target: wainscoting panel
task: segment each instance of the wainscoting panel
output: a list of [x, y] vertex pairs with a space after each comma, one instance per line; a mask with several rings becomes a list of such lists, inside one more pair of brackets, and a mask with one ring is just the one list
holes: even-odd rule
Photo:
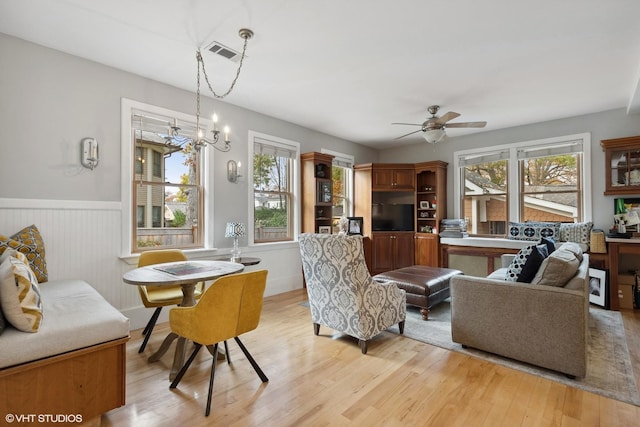
[[121, 217], [120, 202], [59, 201], [8, 199], [0, 199], [0, 234], [8, 236], [33, 223], [37, 226], [44, 240], [49, 280], [73, 278], [82, 279], [89, 283], [114, 306], [119, 309], [139, 305], [140, 301], [135, 288], [122, 282], [122, 275], [127, 268], [126, 264], [119, 259]]
[[[75, 278], [87, 281], [116, 308], [131, 319], [131, 329], [142, 328], [152, 313], [142, 306], [136, 286], [125, 284], [122, 280], [123, 273], [136, 267], [137, 260], [129, 256], [126, 261], [120, 258], [121, 242], [121, 204], [117, 202], [42, 200], [18, 199], [0, 199], [0, 235], [9, 236], [29, 225], [35, 224], [42, 235], [45, 245], [49, 280]], [[264, 268], [269, 270], [265, 297], [302, 288], [302, 269], [297, 242], [283, 244], [242, 248], [243, 255], [261, 258], [262, 262], [255, 266], [247, 267], [247, 271]], [[221, 248], [208, 251], [191, 253], [190, 258], [210, 259], [230, 252], [230, 248]]]

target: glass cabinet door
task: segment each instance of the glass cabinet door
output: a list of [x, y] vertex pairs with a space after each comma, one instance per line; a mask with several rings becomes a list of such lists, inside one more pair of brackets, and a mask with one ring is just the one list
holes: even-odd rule
[[640, 194], [640, 136], [636, 137], [623, 138], [600, 141], [605, 153], [605, 165], [607, 169], [605, 195], [620, 194]]

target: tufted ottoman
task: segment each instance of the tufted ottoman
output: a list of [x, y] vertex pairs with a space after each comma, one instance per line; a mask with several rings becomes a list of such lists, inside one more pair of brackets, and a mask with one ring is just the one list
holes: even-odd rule
[[406, 303], [408, 304], [419, 307], [423, 320], [428, 320], [428, 310], [435, 305], [441, 302], [450, 296], [449, 281], [452, 277], [463, 273], [462, 271], [454, 269], [433, 267], [418, 265], [408, 267], [402, 268], [375, 275], [373, 279], [379, 282], [393, 281], [397, 283], [398, 287], [406, 291]]

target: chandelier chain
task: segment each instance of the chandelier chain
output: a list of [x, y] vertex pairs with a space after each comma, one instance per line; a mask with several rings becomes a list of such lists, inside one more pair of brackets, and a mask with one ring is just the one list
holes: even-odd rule
[[224, 98], [231, 93], [236, 84], [241, 72], [248, 42], [248, 36], [244, 40], [242, 53], [236, 73], [235, 77], [232, 82], [228, 90], [224, 94], [220, 95], [215, 91], [209, 81], [204, 62], [200, 49], [199, 48], [196, 54], [198, 64], [198, 79], [199, 81], [200, 65], [202, 68], [202, 72], [209, 89], [214, 96], [219, 99], [223, 99]]
[[220, 132], [215, 129], [215, 124], [214, 122], [213, 141], [210, 141], [201, 136], [200, 125], [200, 116], [201, 104], [200, 95], [201, 73], [203, 74], [208, 87], [215, 98], [222, 99], [231, 93], [235, 86], [240, 75], [244, 60], [248, 41], [253, 35], [252, 31], [248, 29], [241, 29], [239, 32], [240, 37], [244, 39], [242, 52], [236, 74], [229, 88], [224, 94], [220, 95], [215, 91], [209, 81], [204, 62], [200, 49], [198, 48], [196, 52], [197, 65], [196, 120], [197, 139], [193, 147], [198, 151], [203, 147], [208, 144], [221, 151], [228, 151], [230, 148], [230, 142], [226, 129], [225, 132], [225, 143], [223, 147], [219, 147], [215, 145], [218, 141]]

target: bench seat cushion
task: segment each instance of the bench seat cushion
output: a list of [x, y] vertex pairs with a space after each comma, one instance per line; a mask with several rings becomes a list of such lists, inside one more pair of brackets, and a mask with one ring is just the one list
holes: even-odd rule
[[35, 333], [22, 332], [8, 325], [0, 338], [0, 368], [3, 368], [52, 356], [101, 343], [129, 336], [129, 320], [110, 304], [91, 286], [86, 281], [69, 279], [46, 282], [40, 285], [43, 308], [43, 318], [39, 331]]

